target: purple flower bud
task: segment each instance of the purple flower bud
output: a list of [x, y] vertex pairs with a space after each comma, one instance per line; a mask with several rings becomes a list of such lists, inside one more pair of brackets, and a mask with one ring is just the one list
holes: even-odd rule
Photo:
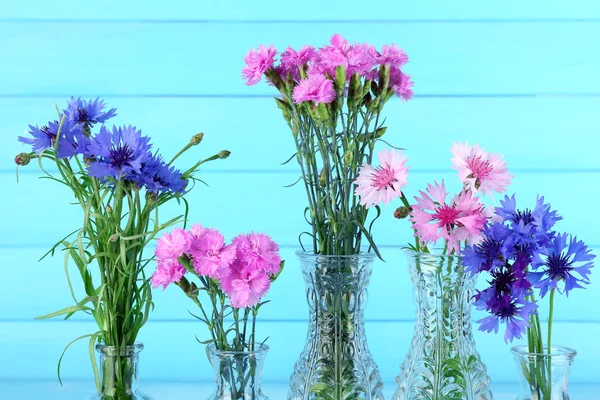
[[14, 159], [15, 163], [20, 166], [25, 166], [29, 164], [32, 157], [29, 153], [19, 153]]

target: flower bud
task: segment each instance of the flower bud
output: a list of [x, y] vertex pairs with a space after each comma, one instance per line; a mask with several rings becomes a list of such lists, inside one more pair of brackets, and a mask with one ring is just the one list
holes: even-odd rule
[[109, 205], [108, 204], [105, 208], [107, 214], [108, 214], [112, 213], [113, 210], [111, 206]]
[[146, 202], [149, 203], [153, 203], [158, 199], [158, 195], [156, 193], [152, 192], [147, 192], [146, 195]]
[[194, 297], [198, 295], [199, 290], [197, 286], [194, 282], [191, 282], [189, 290], [188, 295], [193, 296], [195, 296]]
[[19, 153], [16, 157], [15, 155], [14, 161], [17, 165], [21, 166], [25, 166], [29, 164], [31, 159], [32, 158], [30, 154], [26, 153]]
[[389, 87], [390, 73], [390, 66], [386, 64], [385, 64], [380, 67], [379, 74], [379, 88], [381, 92], [383, 92]]
[[266, 79], [274, 85], [279, 91], [283, 90], [284, 83], [279, 74], [273, 67], [270, 67], [266, 72], [265, 70], [265, 75]]
[[322, 168], [321, 173], [320, 171], [319, 181], [322, 186], [325, 186], [326, 182], [326, 173], [325, 168]]
[[227, 150], [223, 150], [218, 153], [218, 157], [221, 159], [225, 159], [229, 157], [231, 153], [231, 152]]
[[118, 234], [114, 234], [112, 235], [111, 235], [109, 239], [111, 243], [112, 242], [116, 242], [118, 240], [119, 236]]
[[346, 165], [350, 165], [352, 163], [353, 159], [353, 152], [350, 150], [348, 150], [344, 155], [344, 161]]
[[387, 127], [382, 127], [376, 130], [376, 138], [380, 138], [384, 135], [387, 130]]
[[290, 123], [291, 119], [291, 109], [287, 102], [281, 99], [277, 98], [275, 98], [276, 103], [277, 105], [282, 111], [284, 118], [288, 124]]
[[200, 133], [193, 135], [191, 139], [190, 140], [190, 144], [194, 146], [200, 144], [203, 138], [204, 134], [203, 133]]
[[369, 79], [367, 80], [366, 80], [363, 86], [363, 97], [368, 95], [371, 89], [371, 85], [372, 81]]
[[184, 277], [182, 277], [176, 284], [187, 294], [189, 293], [190, 287], [190, 282]]
[[318, 107], [317, 105], [318, 116], [321, 120], [325, 121], [329, 119], [329, 112], [325, 103], [319, 103]]
[[409, 216], [411, 210], [409, 207], [403, 206], [398, 208], [397, 208], [394, 213], [394, 217], [398, 219], [403, 219]]
[[338, 97], [340, 97], [344, 90], [346, 83], [346, 68], [342, 65], [336, 67], [335, 72], [336, 77], [335, 82], [336, 90], [337, 88]]

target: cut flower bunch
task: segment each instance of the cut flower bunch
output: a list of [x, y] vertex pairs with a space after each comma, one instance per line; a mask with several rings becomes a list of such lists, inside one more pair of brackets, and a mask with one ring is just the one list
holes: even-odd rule
[[[105, 399], [132, 399], [131, 365], [117, 356], [116, 365], [102, 365], [102, 383], [94, 358], [94, 346], [96, 342], [125, 351], [135, 344], [139, 331], [146, 322], [153, 307], [150, 284], [144, 272], [144, 267], [150, 260], [142, 251], [161, 230], [182, 221], [187, 213], [187, 202], [184, 196], [194, 187], [194, 174], [203, 163], [229, 156], [229, 152], [223, 151], [199, 162], [183, 172], [175, 168], [173, 163], [182, 154], [201, 142], [204, 134], [197, 134], [167, 163], [159, 153], [152, 150], [151, 140], [138, 129], [130, 125], [108, 127], [103, 124], [116, 115], [116, 109], [105, 110], [105, 103], [99, 99], [86, 101], [79, 98], [71, 98], [65, 110], [57, 110], [57, 118], [41, 127], [30, 125], [29, 136], [19, 137], [19, 141], [31, 146], [31, 151], [20, 154], [14, 159], [18, 166], [24, 166], [36, 159], [44, 177], [67, 187], [82, 210], [82, 226], [60, 240], [46, 255], [61, 249], [65, 252], [65, 271], [74, 304], [39, 319], [61, 316], [67, 319], [79, 311], [91, 315], [97, 324], [98, 331], [77, 338], [67, 346], [80, 339], [89, 338], [90, 355], [98, 389]], [[159, 207], [172, 200], [185, 203], [185, 211], [180, 215], [164, 221], [160, 218]], [[71, 282], [70, 262], [75, 265], [77, 274], [81, 279], [85, 293], [77, 296]], [[108, 387], [108, 379], [112, 379], [114, 384]]]
[[151, 280], [154, 287], [176, 285], [199, 307], [200, 315], [192, 314], [206, 325], [211, 337], [199, 343], [207, 345], [207, 354], [215, 370], [216, 392], [211, 399], [262, 399], [259, 382], [264, 354], [269, 350], [264, 341], [256, 342], [256, 322], [259, 310], [267, 301], [261, 301], [281, 272], [284, 264], [279, 255], [279, 246], [268, 236], [261, 233], [240, 234], [227, 244], [223, 235], [217, 230], [194, 224], [189, 231], [177, 228], [161, 237], [156, 248], [157, 268]]
[[478, 145], [472, 146], [467, 142], [452, 145], [452, 167], [458, 171], [458, 178], [453, 185], [461, 188], [455, 193], [447, 189], [444, 181], [431, 183], [410, 202], [405, 194], [408, 174], [404, 153], [394, 150], [379, 151], [379, 166], [364, 164], [356, 182], [355, 193], [366, 207], [372, 207], [380, 203], [400, 199], [403, 205], [395, 211], [394, 216], [400, 219], [410, 218], [415, 243], [405, 248], [411, 280], [414, 286], [416, 313], [413, 337], [410, 348], [401, 366], [393, 399], [463, 400], [491, 398], [490, 381], [486, 368], [477, 351], [471, 328], [471, 295], [475, 287], [475, 279], [466, 272], [461, 258], [466, 246], [482, 241], [482, 232], [487, 221], [493, 218], [493, 209], [484, 205], [486, 195], [505, 191], [512, 178], [502, 157], [488, 152]]
[[[259, 302], [269, 291], [271, 283], [275, 281], [281, 272], [284, 264], [279, 255], [279, 246], [268, 236], [261, 233], [240, 234], [233, 239], [232, 243], [227, 244], [223, 235], [217, 230], [196, 224], [188, 231], [178, 228], [164, 235], [159, 239], [155, 253], [157, 261], [157, 267], [151, 279], [152, 284], [155, 288], [160, 286], [164, 289], [171, 284], [175, 284], [199, 307], [201, 315], [196, 317], [206, 324], [210, 332], [211, 339], [200, 343], [215, 345], [217, 349], [225, 351], [254, 351], [256, 344], [255, 330], [258, 311], [265, 302]], [[233, 316], [233, 322], [230, 327], [225, 327], [225, 318]], [[202, 300], [203, 292], [210, 304], [210, 313]], [[190, 283], [189, 276], [195, 280]]]
[[[274, 47], [260, 46], [246, 55], [242, 74], [248, 85], [256, 85], [263, 77], [281, 93], [275, 100], [292, 132], [296, 147], [296, 154], [289, 159], [296, 158], [303, 172], [300, 179], [304, 184], [308, 198], [305, 216], [311, 227], [307, 233], [311, 240], [310, 247], [316, 254], [333, 255], [350, 255], [359, 253], [365, 237], [370, 248], [378, 253], [368, 220], [368, 209], [358, 203], [353, 195], [353, 184], [356, 179], [360, 165], [364, 162], [370, 163], [376, 142], [386, 133], [382, 111], [385, 104], [395, 95], [405, 101], [412, 98], [412, 81], [402, 70], [408, 59], [406, 53], [395, 45], [384, 45], [380, 51], [368, 43], [350, 43], [338, 34], [331, 36], [329, 45], [318, 48], [304, 46], [297, 50], [290, 47], [278, 54]], [[279, 63], [275, 61], [279, 54]]]
[[[478, 321], [481, 330], [488, 332], [498, 332], [500, 323], [505, 324], [504, 341], [509, 342], [526, 336], [530, 360], [521, 364], [530, 395], [537, 399], [550, 400], [558, 397], [562, 388], [557, 388], [552, 369], [554, 302], [557, 293], [567, 296], [573, 289], [583, 289], [589, 282], [595, 256], [585, 244], [575, 236], [555, 231], [553, 226], [563, 218], [540, 196], [532, 208], [517, 208], [517, 203], [514, 195], [505, 197], [496, 211], [498, 221], [489, 221], [484, 228], [482, 241], [466, 249], [464, 253], [464, 263], [470, 273], [489, 275], [488, 287], [475, 295], [475, 306], [480, 310], [484, 310], [491, 315]], [[538, 305], [545, 297], [548, 302], [547, 330], [544, 334]]]

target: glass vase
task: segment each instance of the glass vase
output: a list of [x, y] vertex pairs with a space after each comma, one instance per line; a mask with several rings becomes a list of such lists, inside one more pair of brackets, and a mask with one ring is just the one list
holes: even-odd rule
[[511, 349], [518, 367], [521, 386], [521, 393], [516, 400], [569, 400], [568, 387], [568, 380], [570, 368], [577, 353], [575, 350], [565, 347], [551, 347], [551, 352], [548, 352], [548, 348], [544, 346], [544, 353], [530, 353], [527, 346], [516, 346]]
[[108, 346], [101, 344], [96, 345], [96, 350], [100, 355], [99, 368], [100, 382], [99, 393], [88, 398], [87, 400], [151, 400], [150, 397], [143, 395], [139, 392], [139, 354], [144, 348], [143, 343], [135, 343], [134, 345], [122, 347], [114, 346]]
[[215, 345], [212, 344], [206, 347], [209, 360], [213, 368], [215, 385], [215, 392], [210, 396], [208, 400], [269, 400], [261, 391], [262, 370], [269, 348], [269, 346], [263, 344], [260, 348], [254, 351], [223, 351], [216, 349]]
[[416, 310], [414, 333], [410, 349], [401, 366], [399, 375], [396, 379], [397, 387], [393, 396], [393, 400], [487, 400], [493, 398], [490, 389], [491, 381], [477, 351], [472, 333], [471, 312], [471, 301], [477, 278], [465, 273], [460, 256], [429, 253], [423, 253], [407, 250], [408, 266], [413, 285]]
[[379, 371], [370, 353], [367, 343], [364, 324], [364, 311], [367, 304], [368, 294], [367, 289], [372, 271], [372, 266], [375, 255], [368, 253], [345, 256], [327, 256], [298, 251], [306, 287], [306, 294], [309, 310], [308, 331], [304, 349], [295, 365], [290, 380], [288, 400], [344, 400], [348, 399], [383, 400], [383, 385]]

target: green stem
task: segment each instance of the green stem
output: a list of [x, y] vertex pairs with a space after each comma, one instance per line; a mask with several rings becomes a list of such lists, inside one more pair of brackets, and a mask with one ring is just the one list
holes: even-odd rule
[[552, 363], [551, 358], [552, 350], [551, 345], [552, 347], [552, 329], [554, 310], [554, 300], [556, 289], [557, 288], [553, 288], [550, 293], [550, 301], [548, 323], [548, 339], [547, 343], [548, 355], [548, 367], [547, 365], [548, 370], [547, 391], [549, 396], [551, 396], [552, 388]]

